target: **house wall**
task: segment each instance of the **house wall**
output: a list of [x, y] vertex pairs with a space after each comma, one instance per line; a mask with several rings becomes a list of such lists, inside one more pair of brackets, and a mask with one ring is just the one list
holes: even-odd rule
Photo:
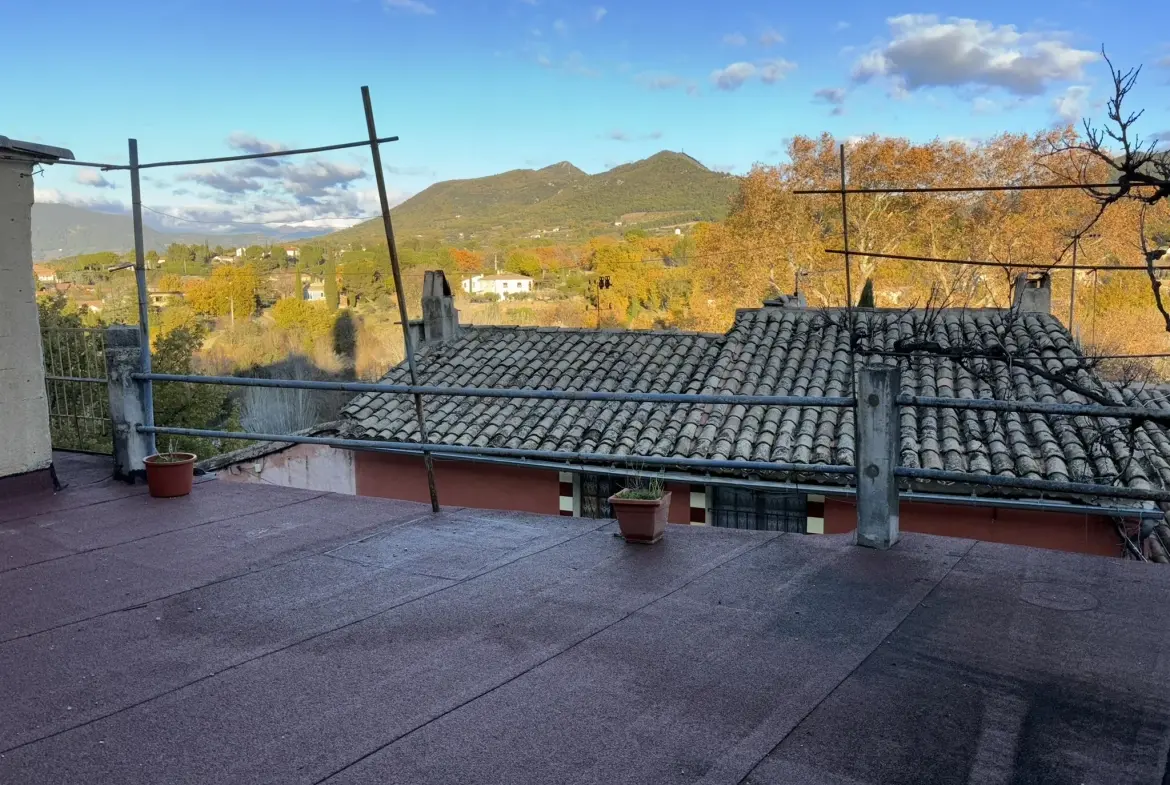
[[[1108, 556], [1121, 556], [1121, 548], [1115, 528], [1108, 517], [1002, 508], [903, 502], [900, 506], [900, 531], [932, 534], [1080, 553]], [[856, 504], [852, 499], [828, 498], [825, 503], [825, 533], [849, 533], [856, 529]]]
[[[477, 463], [436, 460], [435, 468], [437, 490], [442, 505], [520, 511], [558, 515], [560, 508], [560, 484], [558, 471]], [[357, 495], [409, 500], [429, 503], [429, 493], [425, 468], [421, 457], [357, 451], [354, 455]]]
[[276, 453], [232, 465], [218, 471], [219, 478], [241, 483], [258, 483], [353, 495], [357, 493], [355, 483], [354, 452], [322, 445], [298, 444]]
[[43, 471], [50, 466], [52, 458], [41, 343], [32, 266], [31, 229], [31, 209], [33, 202], [32, 165], [23, 162], [0, 160], [0, 433], [4, 433], [4, 443], [0, 453], [0, 477]]

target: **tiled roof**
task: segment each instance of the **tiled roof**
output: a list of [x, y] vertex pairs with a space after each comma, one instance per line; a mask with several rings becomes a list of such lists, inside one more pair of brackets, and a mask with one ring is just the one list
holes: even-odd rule
[[[466, 328], [455, 341], [421, 346], [418, 356], [421, 382], [430, 385], [812, 396], [850, 395], [851, 362], [845, 311], [765, 308], [740, 312], [726, 335], [649, 331], [589, 331], [542, 328]], [[425, 410], [433, 443], [676, 457], [852, 465], [856, 456], [853, 411], [839, 408], [447, 398], [426, 397]], [[1104, 383], [1087, 370], [1064, 326], [1051, 315], [990, 310], [922, 311], [856, 310], [858, 342], [856, 364], [897, 363], [902, 369], [902, 393], [916, 395], [1072, 403], [1094, 402], [1046, 376], [1067, 372], [1076, 384], [1121, 403], [1170, 409], [1158, 393]], [[1164, 427], [1145, 422], [1130, 436], [1119, 421], [1058, 416], [904, 407], [901, 413], [901, 462], [904, 466], [1065, 481], [1123, 483], [1143, 488], [1170, 486], [1170, 439]], [[412, 400], [401, 395], [361, 394], [342, 413], [358, 437], [418, 442]], [[934, 342], [944, 349], [1006, 350], [1047, 374], [989, 359], [889, 356], [899, 338]], [[383, 378], [390, 383], [408, 383], [408, 372], [400, 365]]]

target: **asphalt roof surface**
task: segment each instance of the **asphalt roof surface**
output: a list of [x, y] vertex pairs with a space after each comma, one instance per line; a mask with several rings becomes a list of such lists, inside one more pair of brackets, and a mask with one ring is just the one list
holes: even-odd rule
[[665, 783], [1163, 783], [1170, 746], [1170, 652], [1167, 642], [1169, 570], [1153, 565], [911, 534], [889, 553], [856, 548], [847, 539], [672, 526], [660, 546], [628, 546], [614, 536], [611, 522], [456, 509], [434, 516], [420, 505], [210, 480], [184, 500], [155, 500], [74, 459], [62, 459], [57, 470], [71, 486], [60, 494], [3, 500], [0, 517], [0, 783]]

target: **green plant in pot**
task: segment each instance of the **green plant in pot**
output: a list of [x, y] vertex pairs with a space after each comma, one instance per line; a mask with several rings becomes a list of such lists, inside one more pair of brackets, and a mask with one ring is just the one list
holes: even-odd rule
[[671, 495], [660, 478], [646, 478], [642, 476], [637, 476], [631, 479], [629, 486], [609, 498], [609, 502], [618, 520], [621, 533], [627, 543], [652, 544], [661, 539], [665, 532]]
[[192, 453], [174, 452], [172, 443], [172, 451], [151, 455], [144, 459], [148, 487], [150, 495], [157, 498], [174, 498], [188, 495], [192, 490], [194, 474], [194, 464], [198, 456]]

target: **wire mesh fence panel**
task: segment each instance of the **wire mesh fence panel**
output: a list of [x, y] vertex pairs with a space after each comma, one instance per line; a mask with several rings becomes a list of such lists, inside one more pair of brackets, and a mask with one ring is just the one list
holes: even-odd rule
[[46, 384], [50, 421], [51, 442], [54, 449], [112, 454], [112, 434], [106, 378], [104, 329], [55, 328], [41, 331], [45, 372], [47, 377]]

